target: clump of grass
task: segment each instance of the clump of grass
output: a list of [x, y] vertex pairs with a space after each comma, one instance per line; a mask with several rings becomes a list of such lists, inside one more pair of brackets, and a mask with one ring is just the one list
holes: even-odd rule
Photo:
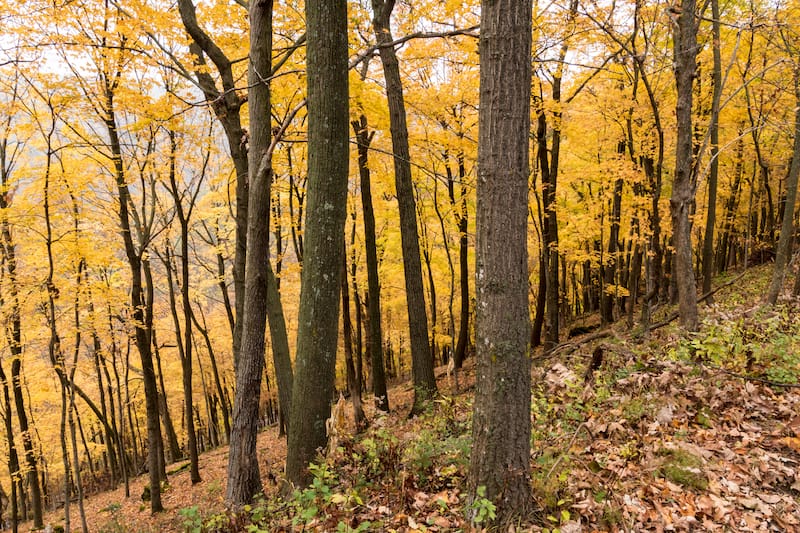
[[657, 453], [665, 458], [663, 462], [656, 472], [656, 475], [690, 490], [705, 491], [708, 486], [708, 480], [705, 474], [702, 470], [703, 463], [702, 459], [684, 450], [676, 449], [662, 449]]

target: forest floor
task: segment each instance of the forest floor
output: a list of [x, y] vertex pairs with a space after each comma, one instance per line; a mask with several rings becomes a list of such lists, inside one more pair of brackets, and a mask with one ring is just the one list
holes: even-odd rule
[[[770, 309], [760, 307], [772, 267], [753, 268], [715, 295], [716, 303], [701, 307], [701, 333], [687, 336], [672, 322], [645, 335], [621, 322], [600, 335], [593, 333], [571, 339], [550, 356], [534, 353], [532, 404], [532, 484], [538, 511], [515, 530], [572, 533], [583, 531], [800, 531], [800, 321], [797, 317], [800, 301], [786, 301]], [[200, 456], [202, 483], [191, 485], [187, 470], [170, 476], [162, 497], [166, 511], [153, 517], [140, 497], [146, 478], [133, 479], [129, 499], [120, 489], [87, 498], [86, 512], [91, 532], [228, 531], [447, 531], [480, 529], [480, 524], [467, 524], [464, 488], [469, 459], [474, 372], [471, 359], [459, 376], [459, 389], [443, 368], [437, 370], [441, 396], [427, 414], [408, 420], [412, 391], [408, 382], [391, 388], [392, 414], [381, 417], [370, 411], [371, 428], [357, 436], [350, 425], [339, 428], [335, 450], [314, 469], [314, 484], [284, 501], [277, 496], [285, 454], [285, 442], [272, 427], [259, 434], [258, 451], [267, 497], [238, 517], [225, 513], [223, 504], [228, 449], [220, 448]], [[489, 501], [479, 500], [472, 504], [473, 515], [485, 518], [493, 512]], [[588, 373], [593, 354], [603, 353], [597, 369]], [[47, 517], [55, 525], [63, 522], [63, 510]], [[79, 530], [77, 510], [73, 504], [72, 527]], [[662, 309], [653, 322], [673, 310]]]

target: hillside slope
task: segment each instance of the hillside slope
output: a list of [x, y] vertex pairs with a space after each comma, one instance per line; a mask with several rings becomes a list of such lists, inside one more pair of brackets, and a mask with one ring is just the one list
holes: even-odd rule
[[[532, 406], [534, 452], [531, 461], [534, 493], [541, 511], [519, 526], [522, 530], [599, 531], [800, 531], [800, 368], [800, 321], [796, 320], [797, 301], [765, 310], [758, 303], [771, 271], [766, 267], [752, 270], [716, 295], [717, 303], [702, 308], [702, 332], [687, 338], [671, 323], [645, 336], [620, 324], [602, 338], [589, 335], [571, 340], [549, 358], [535, 354]], [[468, 465], [473, 377], [471, 360], [459, 378], [458, 392], [453, 377], [438, 369], [442, 399], [426, 414], [410, 421], [405, 417], [412, 398], [408, 383], [396, 386], [389, 392], [395, 409], [390, 416], [376, 419], [371, 411], [372, 426], [364, 435], [354, 436], [349, 425], [338, 428], [336, 448], [325, 464], [315, 468], [315, 485], [285, 502], [276, 497], [286, 447], [274, 428], [263, 431], [258, 442], [267, 495], [245, 518], [223, 514], [227, 447], [201, 456], [203, 482], [191, 487], [187, 471], [172, 475], [163, 496], [167, 512], [151, 518], [140, 497], [145, 478], [133, 480], [130, 498], [124, 498], [121, 489], [89, 498], [86, 507], [91, 531], [228, 531], [256, 523], [261, 531], [302, 530], [412, 530], [445, 531], [467, 529], [463, 488]], [[481, 517], [491, 515], [491, 504], [482, 500], [473, 504]], [[599, 367], [592, 373], [586, 371], [594, 353]], [[64, 519], [56, 512], [48, 517], [54, 525]]]

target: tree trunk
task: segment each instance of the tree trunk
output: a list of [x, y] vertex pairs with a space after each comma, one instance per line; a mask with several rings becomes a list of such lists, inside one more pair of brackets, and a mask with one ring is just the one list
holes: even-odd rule
[[381, 321], [380, 294], [374, 212], [371, 194], [370, 172], [368, 164], [368, 150], [375, 133], [369, 130], [366, 116], [362, 114], [358, 120], [351, 123], [356, 136], [358, 148], [358, 162], [360, 178], [360, 184], [364, 223], [364, 234], [368, 281], [368, 293], [367, 304], [370, 360], [372, 369], [371, 377], [373, 394], [378, 409], [388, 412], [389, 408], [384, 361]]
[[157, 388], [151, 348], [152, 316], [152, 287], [147, 287], [149, 296], [145, 298], [142, 276], [143, 272], [141, 254], [134, 245], [129, 217], [130, 196], [125, 174], [113, 105], [114, 92], [110, 81], [106, 78], [105, 97], [105, 122], [109, 137], [118, 195], [120, 228], [131, 273], [131, 312], [137, 349], [139, 353], [142, 367], [146, 404], [148, 443], [148, 458], [151, 495], [150, 505], [152, 513], [163, 511], [160, 492], [160, 477], [159, 447], [160, 435]]
[[678, 294], [679, 318], [680, 325], [687, 331], [696, 331], [698, 327], [696, 284], [692, 261], [691, 215], [694, 210], [696, 179], [693, 157], [692, 120], [693, 81], [695, 77], [697, 48], [696, 0], [682, 0], [675, 37], [675, 74], [677, 85], [677, 97], [676, 112], [677, 122], [676, 167], [670, 203], [673, 233], [674, 257], [674, 273]]
[[278, 279], [274, 276], [271, 266], [267, 262], [267, 315], [271, 339], [271, 345], [278, 389], [279, 407], [283, 421], [287, 423], [291, 410], [291, 403], [293, 384], [293, 373], [287, 331], [278, 283]]
[[[164, 380], [164, 373], [162, 369], [160, 353], [157, 342], [155, 328], [151, 332], [153, 340], [153, 354], [159, 387], [158, 398], [159, 412], [166, 436], [169, 457], [170, 461], [178, 461], [182, 456], [176, 433], [169, 408]], [[167, 282], [171, 292], [171, 278]], [[174, 296], [170, 298], [174, 300]]]
[[307, 26], [308, 178], [303, 270], [298, 318], [297, 358], [288, 435], [286, 479], [296, 486], [304, 485], [308, 478], [308, 464], [327, 440], [326, 427], [333, 391], [338, 332], [340, 285], [347, 194], [349, 125], [348, 112], [347, 2], [343, 0], [308, 0], [305, 7]]
[[786, 271], [791, 254], [791, 249], [794, 238], [794, 215], [798, 184], [798, 175], [800, 175], [800, 65], [795, 64], [794, 71], [795, 113], [793, 152], [787, 183], [786, 198], [782, 220], [782, 224], [771, 282], [766, 299], [767, 304], [774, 305], [783, 287]]
[[[178, 0], [179, 12], [185, 28], [193, 41], [190, 50], [195, 56], [196, 67], [195, 72], [199, 85], [216, 116], [223, 127], [236, 175], [236, 210], [235, 215], [236, 227], [234, 269], [235, 318], [233, 340], [234, 368], [237, 368], [241, 342], [243, 308], [245, 299], [245, 263], [246, 259], [249, 185], [248, 178], [248, 162], [246, 133], [241, 124], [240, 110], [244, 102], [237, 93], [232, 63], [198, 24], [195, 7], [191, 0]], [[204, 56], [209, 57], [219, 73], [223, 91], [218, 90], [216, 83], [209, 71]]]
[[346, 379], [351, 401], [353, 406], [354, 418], [357, 431], [363, 430], [367, 425], [367, 420], [361, 404], [361, 384], [356, 374], [353, 353], [353, 344], [352, 333], [353, 329], [350, 311], [349, 284], [347, 272], [347, 260], [346, 251], [343, 250], [342, 259], [341, 286], [342, 310], [342, 326], [344, 341], [344, 351], [346, 371]]
[[[459, 234], [459, 266], [460, 314], [459, 333], [454, 356], [454, 365], [456, 369], [462, 368], [463, 362], [466, 357], [466, 352], [469, 339], [469, 316], [470, 312], [469, 299], [468, 248], [468, 220], [466, 174], [463, 152], [459, 152], [457, 156], [459, 181], [461, 186], [460, 191], [459, 206], [457, 206], [455, 195], [455, 185], [450, 168], [447, 166], [448, 186], [448, 194], [454, 213]], [[460, 211], [456, 208], [460, 206]]]
[[248, 165], [251, 197], [248, 202], [247, 242], [243, 315], [239, 318], [243, 323], [240, 355], [236, 371], [236, 385], [231, 432], [226, 499], [231, 506], [240, 507], [250, 502], [262, 489], [256, 449], [261, 384], [264, 364], [265, 336], [268, 292], [270, 189], [272, 177], [270, 86], [263, 74], [270, 72], [272, 47], [272, 0], [250, 2], [250, 65], [248, 74], [250, 126], [250, 141]]
[[[189, 223], [195, 204], [196, 194], [185, 194], [178, 188], [176, 172], [177, 138], [174, 131], [168, 130], [170, 143], [169, 162], [169, 189], [172, 196], [180, 231], [180, 271], [179, 284], [183, 317], [183, 338], [180, 337], [181, 327], [171, 281], [169, 290], [176, 332], [176, 338], [182, 371], [184, 400], [187, 407], [185, 420], [187, 435], [187, 443], [190, 461], [190, 476], [192, 484], [200, 483], [199, 462], [196, 435], [192, 413], [193, 397], [193, 343], [190, 294], [189, 241]], [[188, 198], [189, 206], [184, 206], [182, 198]], [[171, 261], [168, 260], [167, 271], [171, 268]]]
[[215, 354], [205, 323], [205, 318], [201, 316], [203, 319], [203, 324], [201, 325], [193, 311], [192, 317], [195, 327], [203, 336], [211, 364], [212, 373], [217, 394], [219, 399], [219, 403], [223, 418], [223, 423], [226, 440], [230, 442], [230, 414], [228, 408], [218, 367]]
[[[613, 310], [615, 298], [609, 288], [617, 283], [617, 272], [620, 268], [619, 239], [621, 212], [621, 204], [623, 188], [623, 180], [619, 178], [614, 181], [610, 219], [610, 228], [607, 248], [608, 256], [607, 264], [602, 265], [604, 277], [602, 291], [603, 298], [601, 308], [601, 321], [605, 324], [614, 323], [614, 314]], [[625, 154], [625, 141], [619, 141], [617, 148], [617, 153], [620, 158]]]
[[708, 293], [711, 289], [711, 283], [714, 271], [714, 232], [716, 221], [716, 210], [719, 164], [719, 111], [722, 88], [721, 60], [720, 47], [720, 20], [719, 0], [711, 0], [712, 14], [712, 28], [713, 72], [712, 76], [713, 90], [710, 123], [710, 171], [708, 183], [707, 214], [703, 244], [702, 259], [702, 294]]
[[505, 523], [510, 517], [526, 515], [532, 504], [530, 485], [530, 360], [528, 349], [529, 332], [527, 251], [528, 133], [530, 129], [531, 39], [531, 3], [523, 0], [482, 1], [479, 53], [481, 57], [478, 156], [476, 278], [476, 341], [477, 359], [475, 408], [473, 419], [473, 445], [469, 477], [469, 501], [479, 498], [479, 487], [485, 487], [485, 497], [496, 502], [498, 522]]
[[4, 421], [4, 428], [9, 450], [8, 463], [7, 461], [11, 481], [10, 508], [10, 522], [14, 533], [18, 533], [18, 489], [20, 489], [21, 479], [19, 475], [20, 467], [17, 449], [14, 439], [11, 412], [11, 401], [9, 392], [8, 379], [0, 359], [0, 382], [2, 382], [3, 394], [3, 408], [6, 416], [2, 417]]
[[400, 217], [400, 224], [411, 349], [414, 401], [411, 411], [412, 415], [420, 413], [436, 393], [437, 389], [433, 368], [433, 355], [428, 344], [428, 323], [425, 305], [415, 202], [412, 180], [405, 107], [402, 82], [395, 47], [386, 45], [393, 40], [389, 21], [396, 0], [372, 0], [374, 17], [373, 27], [383, 68], [390, 116], [390, 130], [393, 148], [396, 190]]
[[[3, 215], [2, 222], [2, 239], [3, 257], [8, 278], [8, 295], [11, 307], [9, 322], [6, 326], [7, 343], [10, 349], [12, 359], [11, 368], [11, 383], [14, 400], [23, 446], [24, 458], [27, 469], [27, 480], [30, 493], [34, 524], [34, 528], [42, 529], [43, 525], [43, 508], [38, 466], [34, 452], [22, 388], [22, 379], [21, 375], [22, 361], [21, 311], [17, 285], [16, 260], [16, 247], [12, 237], [11, 230], [8, 220]], [[8, 208], [7, 195], [2, 195], [0, 202], [0, 209]], [[2, 186], [8, 186], [5, 164], [2, 169]], [[6, 417], [10, 419], [10, 405]], [[24, 493], [19, 490], [19, 495], [24, 497]]]

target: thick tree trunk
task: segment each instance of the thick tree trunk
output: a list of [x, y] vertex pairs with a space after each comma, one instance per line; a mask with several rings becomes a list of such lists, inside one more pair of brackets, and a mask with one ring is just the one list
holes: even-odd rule
[[697, 28], [695, 0], [682, 0], [675, 38], [675, 75], [677, 83], [677, 102], [676, 109], [677, 125], [676, 166], [671, 199], [670, 200], [674, 251], [674, 275], [677, 286], [680, 324], [686, 331], [696, 331], [698, 327], [696, 284], [692, 261], [691, 215], [694, 210], [696, 178], [693, 159], [692, 120], [693, 83], [696, 69], [697, 42], [696, 38]]
[[372, 0], [374, 17], [373, 27], [383, 68], [390, 116], [390, 130], [393, 148], [396, 191], [400, 216], [400, 225], [412, 361], [412, 374], [414, 390], [414, 400], [411, 415], [421, 412], [437, 391], [433, 367], [433, 358], [428, 341], [428, 322], [425, 304], [415, 202], [413, 189], [403, 88], [395, 47], [386, 45], [393, 40], [389, 21], [396, 0]]
[[320, 447], [324, 447], [327, 441], [326, 422], [330, 415], [330, 403], [332, 399], [338, 334], [340, 283], [347, 195], [349, 123], [348, 112], [347, 2], [343, 0], [310, 0], [306, 2], [308, 98], [308, 206], [306, 216], [304, 254], [298, 322], [297, 359], [288, 436], [286, 475], [288, 481], [296, 486], [304, 485], [308, 478], [308, 465]]
[[369, 339], [367, 344], [369, 348], [372, 371], [371, 375], [372, 389], [377, 408], [383, 411], [389, 411], [389, 403], [387, 391], [382, 338], [380, 296], [380, 284], [378, 274], [378, 266], [374, 210], [372, 202], [370, 172], [368, 164], [368, 155], [369, 147], [374, 136], [374, 131], [369, 132], [366, 115], [361, 115], [359, 120], [351, 123], [356, 136], [358, 148], [358, 162], [360, 178], [360, 184], [364, 223], [364, 237], [368, 279], [367, 320]]
[[476, 340], [477, 360], [475, 409], [473, 419], [473, 445], [469, 478], [469, 499], [474, 502], [480, 487], [485, 487], [485, 496], [496, 503], [498, 521], [526, 514], [532, 503], [530, 488], [530, 359], [527, 345], [529, 337], [527, 247], [528, 179], [528, 133], [530, 129], [530, 95], [531, 3], [524, 0], [483, 1], [481, 6], [479, 141], [477, 199], [476, 294]]

